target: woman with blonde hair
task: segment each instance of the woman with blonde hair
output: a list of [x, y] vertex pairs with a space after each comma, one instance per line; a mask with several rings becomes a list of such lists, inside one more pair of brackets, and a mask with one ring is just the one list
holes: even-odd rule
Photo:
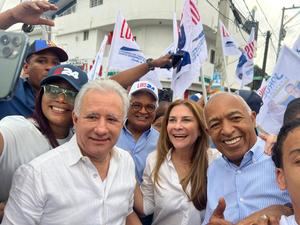
[[207, 200], [206, 195], [206, 188], [207, 184], [206, 173], [208, 165], [208, 136], [205, 130], [203, 111], [195, 102], [188, 100], [177, 100], [170, 105], [166, 113], [163, 121], [157, 149], [148, 156], [141, 186], [136, 189], [134, 206], [137, 212], [143, 215], [148, 215], [154, 213], [152, 225], [161, 225], [170, 224], [174, 225], [193, 224], [201, 224], [202, 211], [205, 209]]

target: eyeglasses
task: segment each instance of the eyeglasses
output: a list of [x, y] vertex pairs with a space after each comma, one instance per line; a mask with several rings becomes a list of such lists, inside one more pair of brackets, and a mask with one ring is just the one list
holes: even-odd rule
[[149, 113], [151, 113], [155, 111], [156, 107], [156, 105], [155, 104], [151, 104], [143, 105], [142, 103], [136, 102], [132, 102], [130, 106], [132, 107], [130, 108], [137, 112], [138, 111], [142, 110], [142, 108], [146, 108], [144, 109]]
[[70, 104], [74, 104], [75, 98], [78, 92], [63, 88], [60, 87], [55, 85], [48, 84], [43, 86], [44, 92], [46, 95], [54, 99], [59, 97], [59, 95], [64, 94], [65, 96], [65, 100]]

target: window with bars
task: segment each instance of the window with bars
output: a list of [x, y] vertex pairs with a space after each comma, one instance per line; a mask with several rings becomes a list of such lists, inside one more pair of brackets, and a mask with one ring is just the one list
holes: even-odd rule
[[98, 6], [98, 5], [102, 5], [103, 4], [103, 0], [90, 0], [90, 8]]

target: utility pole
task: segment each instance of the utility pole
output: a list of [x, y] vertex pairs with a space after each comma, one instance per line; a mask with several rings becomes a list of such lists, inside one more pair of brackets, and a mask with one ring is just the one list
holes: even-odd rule
[[228, 22], [229, 9], [229, 5], [227, 0], [220, 0], [218, 4], [219, 13], [218, 16], [216, 40], [215, 46], [216, 46], [215, 56], [214, 71], [215, 72], [219, 72], [221, 75], [222, 85], [224, 85], [224, 82], [226, 78], [226, 68], [224, 60], [222, 46], [221, 42], [221, 38], [219, 26], [219, 20], [221, 20], [224, 24], [227, 28], [228, 27], [229, 21]]
[[287, 8], [283, 7], [282, 10], [281, 24], [280, 26], [278, 40], [277, 54], [276, 59], [278, 59], [279, 54], [281, 46], [281, 41], [285, 38], [286, 34], [285, 26], [293, 19], [300, 14], [300, 11], [299, 11], [287, 21], [284, 24], [284, 20], [285, 10], [298, 9], [300, 8], [300, 6], [296, 6], [292, 5], [294, 6]]
[[267, 31], [266, 36], [265, 48], [264, 52], [263, 65], [262, 64], [263, 77], [264, 79], [265, 74], [266, 66], [268, 51], [269, 46], [269, 42], [271, 35], [270, 31]]

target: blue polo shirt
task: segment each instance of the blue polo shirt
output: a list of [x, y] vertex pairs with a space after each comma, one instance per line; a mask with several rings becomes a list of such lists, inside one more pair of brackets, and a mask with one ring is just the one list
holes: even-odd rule
[[21, 115], [25, 117], [31, 116], [33, 112], [35, 103], [35, 96], [36, 94], [34, 90], [30, 84], [28, 83], [27, 79], [20, 78], [18, 81], [14, 95], [11, 100], [5, 101], [6, 100], [0, 101], [0, 119], [1, 119], [6, 116], [11, 115]]
[[131, 155], [134, 161], [137, 181], [140, 183], [142, 182], [142, 178], [146, 162], [147, 156], [153, 151], [157, 148], [157, 144], [159, 136], [159, 132], [153, 128], [152, 127], [141, 135], [137, 141], [136, 141], [131, 133], [126, 126], [126, 122], [122, 129], [117, 143], [116, 146], [125, 150], [129, 152]]

